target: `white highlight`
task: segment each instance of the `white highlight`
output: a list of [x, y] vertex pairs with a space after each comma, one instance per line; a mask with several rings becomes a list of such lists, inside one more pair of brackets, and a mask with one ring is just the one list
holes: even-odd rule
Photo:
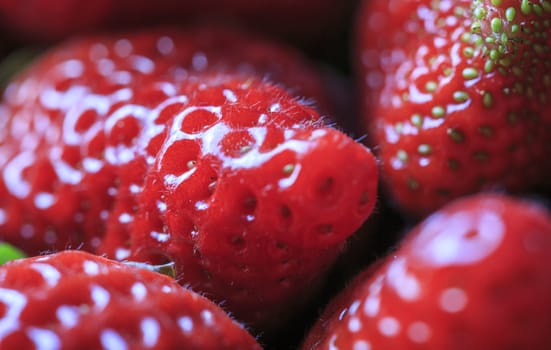
[[451, 313], [456, 313], [463, 310], [467, 304], [468, 300], [467, 294], [462, 289], [458, 288], [449, 288], [444, 290], [440, 296], [439, 303], [441, 308], [445, 311]]

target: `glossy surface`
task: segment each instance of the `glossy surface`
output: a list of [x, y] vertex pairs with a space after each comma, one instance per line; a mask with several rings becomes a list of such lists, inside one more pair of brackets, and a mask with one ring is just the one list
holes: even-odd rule
[[52, 51], [6, 89], [1, 112], [0, 149], [0, 238], [16, 244], [33, 253], [48, 249], [81, 248], [121, 260], [130, 258], [158, 263], [174, 261], [178, 280], [227, 305], [234, 315], [266, 332], [278, 327], [310, 300], [345, 241], [370, 214], [375, 204], [378, 170], [371, 151], [341, 132], [326, 126], [314, 101], [325, 104], [323, 87], [315, 72], [293, 53], [223, 29], [165, 30], [116, 37], [95, 37], [69, 43]]
[[217, 306], [205, 298], [182, 287], [168, 277], [82, 252], [66, 251], [56, 254], [13, 261], [0, 267], [0, 347], [7, 349], [47, 349], [51, 350], [90, 349], [130, 350], [145, 349], [249, 349], [261, 349], [260, 345], [244, 329]]
[[474, 349], [548, 349], [551, 345], [548, 329], [551, 325], [551, 269], [546, 261], [551, 251], [551, 214], [537, 205], [498, 195], [477, 195], [456, 201], [430, 216], [410, 232], [400, 247], [381, 264], [361, 274], [325, 312], [304, 345], [304, 349]]
[[514, 192], [549, 187], [549, 148], [551, 117], [549, 110], [551, 98], [551, 48], [549, 44], [551, 9], [546, 1], [437, 1], [379, 1], [365, 1], [360, 17], [358, 49], [359, 82], [363, 88], [363, 116], [366, 129], [371, 131], [373, 144], [378, 144], [384, 178], [388, 189], [399, 206], [410, 215], [425, 216], [454, 198], [483, 190], [499, 188]]

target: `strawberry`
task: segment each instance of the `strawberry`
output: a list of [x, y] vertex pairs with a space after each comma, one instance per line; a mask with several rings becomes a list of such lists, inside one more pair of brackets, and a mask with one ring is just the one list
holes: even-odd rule
[[551, 252], [551, 213], [542, 206], [503, 195], [479, 194], [452, 202], [430, 216], [411, 231], [399, 248], [384, 261], [360, 274], [328, 308], [303, 345], [303, 349], [496, 349], [551, 349], [551, 267], [548, 263], [548, 257]]
[[15, 260], [0, 267], [0, 322], [2, 329], [0, 336], [0, 348], [7, 349], [218, 349], [262, 349], [251, 335], [216, 305], [207, 299], [181, 286], [171, 278], [142, 268], [127, 265], [80, 251], [65, 251], [56, 254]]
[[301, 95], [323, 102], [323, 91], [313, 70], [291, 53], [228, 31], [198, 29], [185, 32], [164, 29], [160, 31], [78, 40], [53, 50], [6, 88], [0, 141], [0, 238], [32, 252], [78, 247], [120, 260], [129, 258], [154, 263], [174, 262], [179, 281], [223, 304], [238, 318], [266, 334], [280, 327], [311, 298], [346, 240], [371, 213], [376, 199], [377, 167], [370, 151], [344, 134], [326, 125], [316, 108]]
[[307, 0], [299, 2], [288, 0], [233, 0], [219, 1], [215, 0], [197, 1], [160, 0], [153, 2], [146, 0], [98, 0], [85, 3], [79, 0], [28, 0], [24, 2], [17, 0], [0, 0], [0, 24], [7, 32], [17, 34], [27, 39], [48, 41], [62, 39], [77, 33], [116, 28], [133, 27], [170, 22], [175, 24], [190, 21], [214, 21], [238, 24], [251, 30], [285, 38], [303, 44], [312, 45], [312, 42], [324, 42], [329, 38], [335, 38], [344, 31], [357, 0]]
[[363, 101], [363, 119], [374, 144], [378, 146], [386, 187], [399, 206], [413, 216], [423, 216], [435, 210], [454, 198], [488, 189], [499, 189], [517, 193], [550, 187], [551, 121], [549, 106], [551, 99], [551, 51], [550, 38], [551, 4], [546, 0], [399, 1], [374, 0], [365, 2], [359, 21], [359, 60]]

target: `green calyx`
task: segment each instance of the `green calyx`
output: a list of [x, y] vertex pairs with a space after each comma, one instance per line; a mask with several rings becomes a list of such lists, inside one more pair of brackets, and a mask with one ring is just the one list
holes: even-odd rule
[[157, 265], [153, 265], [141, 262], [129, 261], [124, 261], [124, 264], [130, 266], [145, 269], [151, 271], [168, 276], [168, 277], [175, 278], [175, 263], [171, 262], [164, 264]]
[[4, 242], [0, 242], [0, 265], [2, 265], [9, 261], [24, 258], [26, 257], [25, 253], [24, 253], [19, 249], [10, 244]]

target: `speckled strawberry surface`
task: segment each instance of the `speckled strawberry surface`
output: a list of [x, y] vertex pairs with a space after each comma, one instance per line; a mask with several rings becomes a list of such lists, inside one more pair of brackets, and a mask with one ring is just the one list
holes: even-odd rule
[[75, 41], [54, 49], [7, 87], [0, 113], [0, 172], [0, 238], [18, 245], [29, 253], [78, 247], [120, 260], [129, 258], [157, 263], [175, 261], [178, 280], [223, 304], [239, 319], [265, 332], [276, 329], [310, 300], [345, 241], [371, 213], [376, 199], [377, 167], [369, 150], [337, 130], [326, 126], [313, 101], [325, 102], [321, 82], [310, 68], [295, 54], [221, 29], [180, 31], [163, 29], [124, 36], [95, 37]]
[[112, 350], [163, 349], [262, 349], [255, 339], [239, 324], [233, 320], [219, 307], [207, 299], [182, 287], [171, 278], [142, 268], [130, 266], [80, 251], [65, 251], [56, 254], [16, 260], [0, 266], [0, 348], [5, 349], [108, 349]]
[[479, 191], [498, 188], [513, 192], [549, 188], [551, 124], [549, 109], [551, 98], [551, 50], [549, 46], [551, 9], [548, 1], [489, 0], [463, 1], [377, 1], [366, 1], [359, 18], [357, 59], [359, 68], [358, 80], [362, 87], [364, 123], [371, 133], [373, 143], [378, 146], [386, 187], [397, 203], [406, 212], [415, 216], [426, 215], [454, 198]]
[[551, 213], [540, 205], [501, 195], [480, 194], [455, 201], [430, 216], [411, 231], [399, 248], [384, 260], [359, 275], [350, 285], [327, 309], [303, 345], [303, 349], [481, 349], [549, 349], [551, 345], [551, 268], [547, 262], [551, 249]]

